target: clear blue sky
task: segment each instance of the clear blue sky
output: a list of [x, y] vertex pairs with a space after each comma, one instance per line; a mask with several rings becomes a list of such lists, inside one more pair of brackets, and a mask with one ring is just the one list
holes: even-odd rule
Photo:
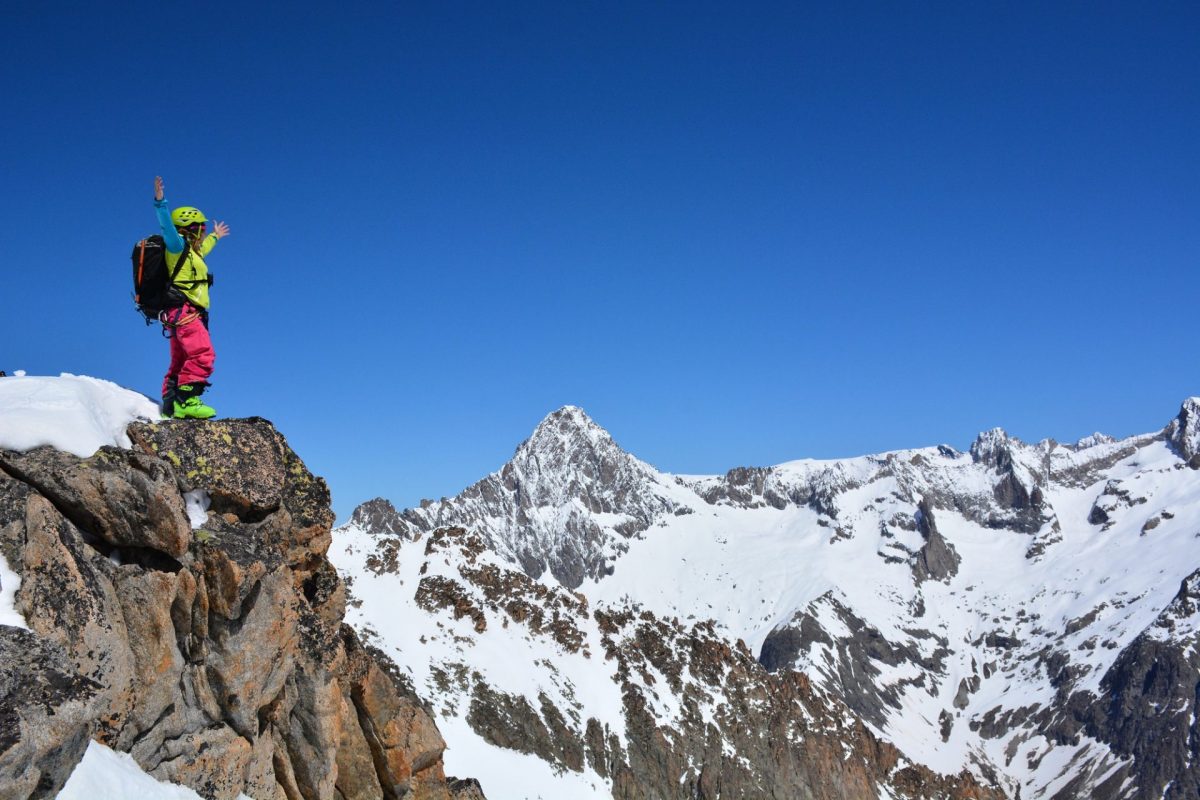
[[233, 229], [214, 253], [213, 331], [218, 357], [210, 399], [222, 415], [270, 417], [332, 488], [339, 517], [378, 494], [403, 505], [455, 492], [502, 464], [543, 415], [566, 403], [581, 405], [627, 449], [667, 471], [700, 472], [942, 443], [966, 448], [979, 430], [999, 425], [1026, 439], [1146, 432], [1168, 422], [1185, 396], [1197, 394], [1196, 303], [1200, 282], [1200, 7], [1197, 3], [685, 3], [71, 4], [51, 2], [6, 7], [0, 32], [3, 276], [0, 295], [0, 369], [95, 375], [155, 395], [168, 357], [166, 344], [131, 308], [128, 255], [135, 240], [155, 230], [151, 180], [161, 173], [173, 205], [195, 205]]

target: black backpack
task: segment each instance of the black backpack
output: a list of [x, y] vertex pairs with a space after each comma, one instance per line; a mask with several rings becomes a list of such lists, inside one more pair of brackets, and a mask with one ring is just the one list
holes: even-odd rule
[[157, 322], [162, 311], [182, 305], [187, 300], [175, 285], [175, 281], [188, 256], [188, 246], [186, 242], [174, 270], [168, 271], [164, 238], [160, 235], [152, 235], [138, 242], [134, 247], [132, 254], [134, 301], [137, 308], [144, 316], [147, 325]]

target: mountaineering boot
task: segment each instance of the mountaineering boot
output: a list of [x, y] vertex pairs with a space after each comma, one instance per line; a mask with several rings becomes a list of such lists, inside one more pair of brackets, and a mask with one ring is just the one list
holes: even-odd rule
[[199, 396], [204, 391], [204, 384], [189, 384], [176, 387], [173, 405], [173, 417], [177, 419], [209, 419], [216, 415], [215, 409], [202, 403]]
[[168, 378], [163, 395], [160, 409], [161, 415], [165, 418], [171, 418], [174, 414], [174, 407], [177, 394], [177, 380]]

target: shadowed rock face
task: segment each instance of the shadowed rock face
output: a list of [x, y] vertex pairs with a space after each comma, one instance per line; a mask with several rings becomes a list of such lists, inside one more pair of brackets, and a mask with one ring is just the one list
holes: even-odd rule
[[961, 559], [951, 544], [947, 542], [937, 529], [934, 511], [927, 499], [922, 499], [918, 506], [916, 517], [917, 527], [925, 542], [914, 558], [912, 566], [914, 577], [918, 583], [925, 580], [934, 580], [945, 581], [957, 574]]
[[[877, 727], [884, 726], [887, 708], [900, 706], [901, 697], [898, 686], [880, 683], [880, 665], [894, 667], [901, 664], [916, 664], [929, 673], [942, 672], [945, 653], [939, 648], [926, 657], [911, 643], [892, 643], [879, 631], [857, 616], [832, 591], [823, 595], [794, 617], [790, 623], [778, 627], [765, 639], [759, 658], [763, 668], [776, 673], [788, 672], [815, 642], [823, 644], [835, 653], [834, 664], [842, 699], [851, 710]], [[826, 630], [832, 621], [846, 633], [834, 639]], [[920, 632], [923, 638], [933, 638], [932, 634]]]
[[87, 747], [97, 707], [97, 685], [74, 671], [60, 648], [28, 631], [0, 625], [0, 787], [5, 797], [54, 797]]
[[[1200, 569], [1184, 580], [1173, 602], [1161, 613], [1155, 623], [1123, 650], [1101, 681], [1099, 695], [1089, 691], [1072, 693], [1064, 704], [1066, 713], [1040, 715], [1050, 734], [1069, 739], [1085, 734], [1109, 745], [1115, 755], [1128, 759], [1108, 782], [1091, 792], [1090, 797], [1100, 800], [1127, 798], [1134, 800], [1181, 800], [1200, 796], [1200, 636]], [[1074, 797], [1065, 789], [1063, 796]]]
[[[312, 475], [269, 421], [254, 419], [131, 425], [132, 451], [105, 447], [86, 460], [44, 447], [27, 453], [0, 452], [0, 551], [22, 580], [15, 601], [32, 631], [0, 627], [0, 795], [6, 798], [54, 797], [92, 738], [132, 755], [149, 774], [191, 787], [205, 797], [231, 800], [243, 792], [259, 800], [345, 800], [370, 797], [451, 800], [455, 795], [442, 773], [443, 740], [420, 702], [392, 677], [397, 671], [362, 646], [344, 619], [345, 589], [326, 556], [333, 518], [325, 481]], [[184, 511], [183, 492], [204, 490], [212, 501], [206, 524], [193, 531]]]
[[1165, 436], [1179, 452], [1193, 469], [1200, 469], [1200, 398], [1190, 398], [1182, 404], [1180, 412], [1176, 418], [1166, 429]]
[[372, 532], [387, 534], [403, 534], [408, 530], [408, 526], [403, 520], [391, 502], [381, 497], [362, 504], [355, 509], [352, 516], [352, 523]]

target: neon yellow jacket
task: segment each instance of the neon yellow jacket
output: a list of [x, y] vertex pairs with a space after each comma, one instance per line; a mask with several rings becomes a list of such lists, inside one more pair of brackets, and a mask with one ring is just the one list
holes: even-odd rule
[[[187, 259], [175, 278], [174, 285], [193, 305], [207, 310], [210, 304], [208, 280], [209, 272], [204, 259], [211, 251], [220, 237], [211, 232], [201, 242], [197, 249], [187, 248]], [[165, 198], [154, 202], [166, 248], [165, 259], [169, 274], [174, 272], [184, 248], [184, 241], [172, 223], [169, 214], [169, 207]]]
[[[219, 239], [215, 234], [209, 234], [201, 242], [198, 251], [188, 247], [187, 259], [175, 279], [175, 287], [184, 294], [193, 305], [207, 310], [210, 304], [207, 266], [203, 258], [209, 254]], [[165, 257], [169, 274], [173, 273], [182, 253], [166, 250]]]

